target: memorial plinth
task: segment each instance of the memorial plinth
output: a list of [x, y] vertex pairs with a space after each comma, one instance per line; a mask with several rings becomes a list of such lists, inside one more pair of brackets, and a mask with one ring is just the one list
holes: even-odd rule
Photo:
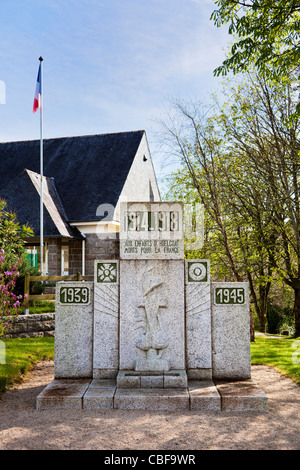
[[251, 379], [249, 297], [248, 283], [211, 283], [209, 259], [184, 259], [184, 212], [182, 203], [122, 203], [120, 213], [120, 260], [95, 260], [93, 282], [58, 283], [56, 291], [55, 372], [54, 380], [37, 398], [37, 409], [73, 407], [87, 409], [201, 410], [267, 411], [267, 398]]

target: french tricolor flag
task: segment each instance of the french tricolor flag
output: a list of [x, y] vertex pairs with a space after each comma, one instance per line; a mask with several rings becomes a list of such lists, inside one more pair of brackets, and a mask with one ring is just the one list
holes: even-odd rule
[[35, 94], [33, 104], [33, 113], [35, 113], [40, 106], [41, 100], [41, 92], [42, 94], [41, 85], [41, 65], [40, 63], [39, 67], [37, 79]]

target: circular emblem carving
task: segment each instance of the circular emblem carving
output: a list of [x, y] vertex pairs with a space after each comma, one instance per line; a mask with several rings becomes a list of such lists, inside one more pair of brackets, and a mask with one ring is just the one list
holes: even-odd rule
[[189, 270], [189, 277], [194, 281], [201, 281], [206, 278], [207, 270], [204, 264], [200, 263], [194, 263], [190, 265]]

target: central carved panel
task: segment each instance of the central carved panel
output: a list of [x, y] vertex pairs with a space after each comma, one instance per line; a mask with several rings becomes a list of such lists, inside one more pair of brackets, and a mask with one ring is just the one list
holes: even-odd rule
[[143, 311], [138, 313], [138, 322], [142, 321], [143, 325], [136, 341], [137, 348], [146, 352], [146, 359], [137, 358], [135, 370], [139, 371], [162, 371], [169, 370], [169, 361], [162, 358], [162, 353], [169, 345], [169, 340], [160, 316], [163, 315], [163, 311], [167, 306], [167, 298], [160, 293], [164, 291], [164, 284], [158, 273], [152, 268], [143, 273], [141, 279], [141, 284], [143, 292], [143, 298], [138, 303], [137, 307]]
[[120, 270], [123, 281], [120, 286], [120, 370], [149, 371], [167, 371], [173, 369], [185, 369], [184, 309], [184, 261], [170, 260], [120, 260]]

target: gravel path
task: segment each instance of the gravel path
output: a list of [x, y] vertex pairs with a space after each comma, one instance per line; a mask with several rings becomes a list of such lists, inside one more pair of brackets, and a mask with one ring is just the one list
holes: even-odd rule
[[0, 450], [179, 450], [300, 450], [300, 387], [291, 380], [282, 376], [272, 368], [261, 366], [252, 366], [252, 377], [260, 388], [264, 390], [269, 399], [269, 413], [197, 412], [151, 412], [118, 410], [104, 411], [75, 410], [39, 411], [35, 409], [35, 398], [53, 378], [53, 362], [44, 362], [39, 364], [17, 388], [0, 395]]

